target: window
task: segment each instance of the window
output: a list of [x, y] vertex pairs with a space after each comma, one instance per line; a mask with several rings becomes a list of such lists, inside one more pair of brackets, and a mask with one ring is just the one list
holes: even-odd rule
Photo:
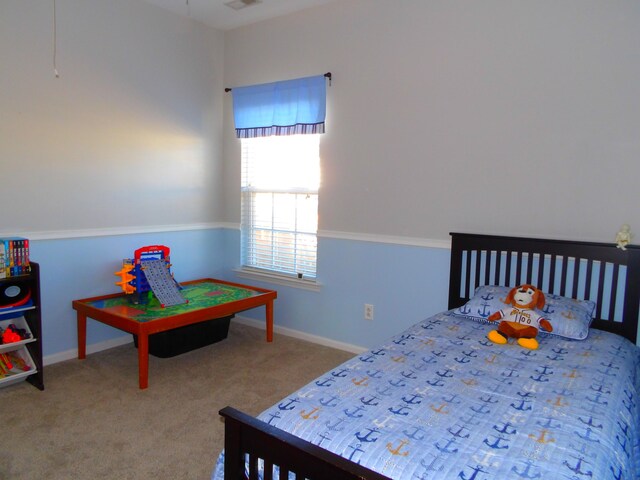
[[318, 189], [320, 182], [319, 135], [306, 134], [242, 139], [241, 216], [241, 262], [244, 269], [253, 269], [307, 279], [316, 278]]

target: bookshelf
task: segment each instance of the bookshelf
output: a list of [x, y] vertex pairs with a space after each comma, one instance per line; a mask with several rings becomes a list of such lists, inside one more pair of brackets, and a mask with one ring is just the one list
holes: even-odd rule
[[13, 324], [19, 329], [27, 330], [31, 335], [31, 337], [20, 341], [0, 344], [0, 355], [14, 367], [8, 370], [5, 361], [0, 383], [0, 388], [26, 380], [40, 390], [44, 390], [42, 352], [42, 336], [40, 290], [40, 273], [39, 264], [35, 262], [30, 262], [30, 273], [0, 279], [0, 294], [5, 295], [5, 292], [15, 290], [28, 291], [30, 296], [29, 301], [17, 307], [0, 308], [0, 327], [4, 331], [9, 325]]

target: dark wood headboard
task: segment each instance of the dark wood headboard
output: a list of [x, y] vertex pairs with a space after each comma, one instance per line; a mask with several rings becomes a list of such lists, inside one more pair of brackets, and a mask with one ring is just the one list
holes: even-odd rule
[[480, 285], [499, 285], [511, 287], [524, 283], [530, 283], [547, 292], [573, 298], [596, 301], [596, 313], [592, 327], [618, 334], [636, 343], [640, 298], [640, 247], [628, 245], [625, 251], [613, 244], [498, 236], [477, 234], [451, 233], [452, 241], [448, 308], [452, 309], [463, 305]]

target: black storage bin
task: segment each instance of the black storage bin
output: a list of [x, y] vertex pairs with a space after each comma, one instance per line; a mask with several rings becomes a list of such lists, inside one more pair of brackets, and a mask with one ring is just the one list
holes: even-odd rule
[[[167, 358], [182, 354], [220, 341], [227, 338], [230, 322], [234, 315], [215, 319], [185, 326], [170, 330], [149, 335], [149, 353], [160, 358]], [[133, 335], [136, 348], [138, 347], [138, 340], [137, 335]]]

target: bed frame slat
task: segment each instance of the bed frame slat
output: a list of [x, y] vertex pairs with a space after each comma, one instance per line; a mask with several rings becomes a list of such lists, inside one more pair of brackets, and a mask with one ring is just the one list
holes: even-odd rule
[[598, 284], [596, 302], [596, 317], [601, 319], [602, 315], [602, 306], [604, 295], [604, 280], [606, 268], [606, 265], [604, 262], [600, 264], [598, 279]]
[[471, 286], [471, 252], [467, 250], [466, 263], [466, 272], [465, 295], [471, 295], [472, 291], [470, 290]]
[[492, 261], [491, 251], [486, 251], [485, 254], [485, 260], [484, 264], [485, 272], [485, 281], [484, 279], [485, 284], [489, 282], [490, 280], [491, 261]]
[[578, 257], [575, 258], [574, 273], [574, 278], [573, 287], [570, 295], [572, 299], [573, 298], [578, 298], [578, 291], [580, 275], [581, 270], [582, 266], [582, 259]]
[[555, 254], [550, 255], [550, 263], [549, 284], [548, 290], [550, 294], [551, 293], [554, 292], [555, 286], [555, 274], [556, 268], [557, 258]]
[[481, 250], [477, 250], [475, 253], [476, 253], [475, 272], [475, 281], [474, 285], [476, 286], [480, 284], [481, 256]]
[[250, 456], [251, 460], [249, 464], [250, 465], [249, 472], [249, 479], [252, 480], [259, 480], [258, 469], [258, 458], [254, 456]]
[[617, 295], [618, 282], [619, 270], [619, 265], [614, 263], [613, 268], [613, 272], [611, 293], [608, 319], [613, 319], [615, 316], [615, 311]]
[[273, 478], [273, 474], [272, 476], [273, 470], [273, 466], [272, 462], [266, 459], [264, 461], [264, 467], [263, 476], [264, 480], [272, 480]]
[[593, 262], [590, 258], [587, 262], [586, 273], [585, 278], [585, 282], [584, 299], [589, 300], [591, 299], [591, 286], [593, 266]]
[[502, 252], [498, 249], [496, 252], [496, 266], [494, 280], [494, 284], [499, 284], [500, 282], [501, 264]]
[[545, 256], [541, 253], [538, 260], [538, 275], [537, 279], [536, 286], [541, 285], [539, 286], [543, 285], [545, 268], [544, 269], [545, 263]]
[[527, 267], [526, 282], [524, 283], [532, 284], [533, 265], [534, 263], [534, 255], [529, 254], [527, 257]]

